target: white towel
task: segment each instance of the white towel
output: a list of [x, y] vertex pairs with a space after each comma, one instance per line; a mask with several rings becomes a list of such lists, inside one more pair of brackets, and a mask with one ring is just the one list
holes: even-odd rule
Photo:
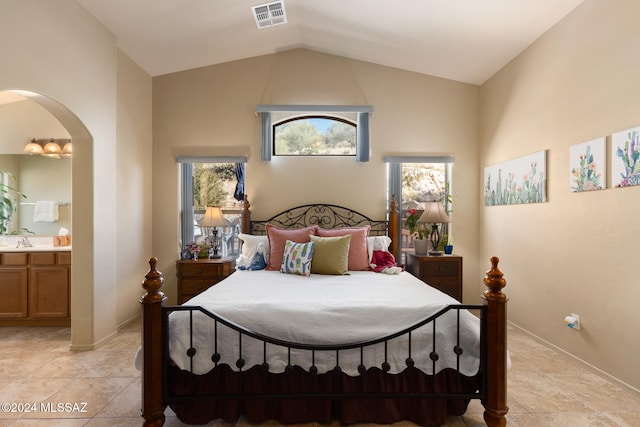
[[33, 222], [54, 222], [58, 221], [58, 206], [57, 202], [51, 201], [35, 201], [34, 213]]

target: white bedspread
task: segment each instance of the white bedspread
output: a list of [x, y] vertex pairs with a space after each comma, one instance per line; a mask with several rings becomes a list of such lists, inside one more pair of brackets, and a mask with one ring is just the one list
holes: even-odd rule
[[[308, 344], [341, 344], [369, 340], [391, 334], [414, 324], [450, 304], [458, 304], [456, 300], [426, 285], [406, 272], [396, 275], [368, 272], [353, 272], [348, 276], [314, 275], [303, 277], [271, 271], [237, 271], [222, 282], [189, 301], [186, 305], [199, 305], [235, 323], [251, 330], [274, 338]], [[190, 347], [188, 312], [173, 312], [170, 318], [170, 357], [181, 369], [192, 370], [197, 374], [204, 374], [214, 367], [211, 357], [215, 352], [213, 320], [200, 313], [194, 313], [193, 347], [197, 350], [191, 369], [189, 357], [185, 354]], [[467, 311], [461, 311], [460, 339], [464, 352], [461, 358], [460, 372], [467, 375], [476, 374], [479, 364], [479, 319]], [[457, 312], [452, 311], [437, 320], [437, 353], [436, 372], [447, 367], [456, 368], [456, 356], [452, 349], [456, 344]], [[433, 371], [429, 355], [432, 351], [432, 325], [428, 324], [412, 337], [412, 356], [417, 367], [429, 374]], [[221, 354], [221, 361], [236, 369], [236, 361], [239, 357], [237, 332], [218, 324], [217, 352]], [[390, 341], [387, 353], [392, 374], [406, 369], [407, 337]], [[248, 337], [242, 337], [242, 358], [246, 361], [244, 369], [263, 363], [262, 343]], [[288, 363], [288, 356], [281, 348], [267, 345], [267, 361], [271, 372], [283, 372]], [[360, 350], [340, 350], [340, 365], [344, 373], [356, 376], [360, 358]], [[384, 344], [379, 344], [365, 349], [364, 364], [367, 368], [380, 367], [385, 360]], [[315, 365], [320, 373], [333, 369], [336, 365], [335, 352], [316, 352]], [[291, 363], [308, 370], [312, 364], [310, 351], [294, 350]]]

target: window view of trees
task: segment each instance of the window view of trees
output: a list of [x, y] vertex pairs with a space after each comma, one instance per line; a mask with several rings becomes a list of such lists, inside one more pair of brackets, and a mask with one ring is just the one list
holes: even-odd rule
[[193, 174], [194, 208], [199, 208], [203, 209], [209, 206], [229, 207], [237, 205], [237, 202], [233, 197], [236, 184], [235, 164], [231, 163], [195, 163]]
[[447, 188], [446, 179], [445, 163], [404, 163], [402, 166], [402, 205], [403, 209], [422, 209], [424, 206], [424, 202], [442, 200]]
[[238, 235], [241, 229], [241, 213], [243, 201], [234, 197], [238, 185], [237, 164], [233, 163], [192, 163], [193, 204], [193, 215], [184, 218], [190, 228], [188, 237], [183, 236], [183, 242], [187, 243], [192, 242], [202, 248], [206, 247], [207, 229], [199, 226], [200, 221], [204, 215], [208, 206], [220, 207], [227, 225], [223, 227], [217, 227], [217, 234], [221, 244], [222, 256], [237, 256], [239, 251], [239, 244]]
[[320, 116], [307, 116], [291, 119], [274, 125], [274, 155], [323, 155], [356, 156], [356, 125], [343, 119]]
[[[414, 250], [416, 234], [428, 235], [432, 230], [429, 224], [420, 225], [416, 223], [418, 218], [422, 215], [426, 202], [433, 201], [442, 201], [445, 210], [449, 215], [452, 211], [450, 189], [448, 180], [451, 180], [449, 165], [445, 163], [401, 163], [402, 197], [402, 214], [401, 219], [402, 223], [400, 247], [401, 252], [409, 252]], [[450, 224], [445, 223], [440, 225], [441, 241], [442, 245], [449, 237]], [[422, 226], [422, 233], [419, 232]], [[412, 217], [416, 221], [411, 221]]]

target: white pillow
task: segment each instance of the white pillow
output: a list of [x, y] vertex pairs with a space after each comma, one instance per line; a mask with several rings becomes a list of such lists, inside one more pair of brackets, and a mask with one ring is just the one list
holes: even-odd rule
[[374, 240], [377, 237], [384, 239], [385, 247], [387, 247], [388, 248], [391, 243], [391, 238], [387, 236], [386, 236], [371, 236], [367, 237], [367, 244], [369, 260], [370, 262], [373, 254]]
[[240, 233], [238, 237], [242, 242], [242, 246], [241, 253], [236, 262], [236, 267], [244, 266], [248, 266], [256, 252], [258, 244], [261, 243], [264, 245], [264, 254], [265, 260], [268, 264], [269, 254], [269, 242], [267, 236], [259, 236]]

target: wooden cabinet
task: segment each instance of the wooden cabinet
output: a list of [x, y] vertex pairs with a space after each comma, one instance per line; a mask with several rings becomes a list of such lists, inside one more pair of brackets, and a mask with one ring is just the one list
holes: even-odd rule
[[461, 302], [463, 297], [462, 293], [463, 289], [462, 284], [462, 257], [455, 255], [432, 256], [424, 255], [417, 255], [408, 253], [406, 260], [406, 270], [429, 285], [451, 296]]
[[219, 282], [235, 271], [235, 259], [231, 258], [222, 258], [220, 259], [178, 260], [176, 266], [178, 282], [178, 303], [183, 304], [191, 298]]
[[29, 271], [29, 295], [28, 308], [29, 316], [33, 318], [69, 318], [69, 306], [70, 294], [69, 283], [70, 253], [32, 253]]
[[70, 274], [71, 252], [25, 252], [13, 253], [0, 253], [0, 313], [0, 324], [16, 324], [67, 325], [70, 321]]

